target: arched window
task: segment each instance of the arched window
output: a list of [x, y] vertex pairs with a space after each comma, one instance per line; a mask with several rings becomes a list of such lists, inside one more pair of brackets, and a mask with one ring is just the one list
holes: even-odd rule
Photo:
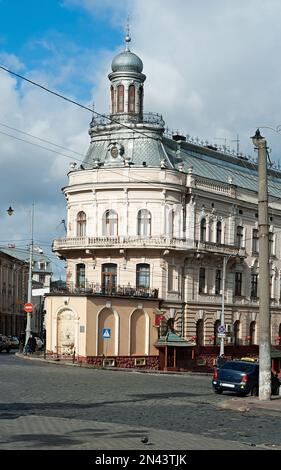
[[269, 231], [268, 235], [269, 251], [269, 256], [273, 256], [274, 254], [274, 233], [271, 231]]
[[239, 345], [240, 331], [240, 321], [238, 320], [234, 322], [234, 345], [237, 346]]
[[221, 321], [220, 320], [216, 320], [214, 324], [214, 336], [213, 334], [214, 340], [214, 345], [219, 345], [220, 343], [220, 339], [218, 337], [218, 329], [221, 323]]
[[257, 322], [253, 321], [250, 323], [249, 334], [249, 344], [252, 345], [256, 344], [256, 323]]
[[116, 292], [117, 282], [117, 265], [112, 263], [102, 264], [102, 292], [105, 294], [111, 294]]
[[137, 224], [138, 222], [138, 227], [137, 234], [141, 236], [150, 236], [151, 234], [151, 214], [147, 209], [143, 209], [138, 211], [138, 219]]
[[168, 223], [169, 223], [168, 232], [170, 237], [173, 238], [175, 234], [175, 212], [176, 211], [172, 210], [169, 212]]
[[204, 342], [204, 323], [202, 319], [201, 319], [197, 321], [196, 326], [196, 342], [197, 346], [202, 346]]
[[77, 214], [77, 236], [82, 237], [86, 236], [86, 216], [85, 212], [81, 211]]
[[222, 240], [222, 225], [221, 221], [218, 221], [216, 225], [216, 243], [221, 244]]
[[143, 263], [141, 264], [137, 264], [136, 269], [136, 286], [137, 288], [141, 288], [148, 289], [150, 286], [150, 265], [148, 264]]
[[125, 112], [124, 111], [124, 86], [122, 85], [118, 85], [117, 90], [117, 113]]
[[142, 117], [143, 111], [143, 87], [140, 87], [139, 90], [138, 95], [139, 93], [139, 113]]
[[129, 91], [128, 108], [128, 112], [131, 113], [135, 113], [135, 87], [134, 85], [130, 85], [129, 87]]
[[83, 263], [81, 263], [76, 265], [76, 287], [79, 288], [85, 288], [85, 264]]
[[115, 112], [115, 108], [114, 104], [115, 106], [114, 100], [115, 102], [114, 97], [114, 88], [115, 87], [111, 86], [111, 104], [112, 114], [116, 113]]
[[118, 217], [117, 213], [113, 210], [107, 210], [104, 215], [103, 218], [103, 236], [117, 236], [118, 234]]
[[237, 226], [236, 231], [236, 245], [239, 249], [240, 248], [243, 246], [243, 233], [244, 231], [243, 226]]
[[206, 220], [204, 217], [201, 221], [200, 226], [200, 241], [206, 241]]

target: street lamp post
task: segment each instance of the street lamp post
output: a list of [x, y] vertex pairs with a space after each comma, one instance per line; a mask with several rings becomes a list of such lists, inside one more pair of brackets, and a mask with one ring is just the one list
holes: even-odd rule
[[[31, 303], [32, 299], [32, 278], [33, 256], [33, 245], [34, 243], [33, 239], [34, 217], [34, 202], [32, 203], [31, 216], [31, 241], [29, 251], [29, 264], [28, 285], [28, 303]], [[31, 320], [32, 312], [26, 312], [27, 317], [26, 328], [25, 347], [31, 334]]]
[[[229, 257], [224, 256], [223, 259], [223, 266], [222, 285], [222, 296], [221, 311], [220, 322], [221, 326], [224, 326], [225, 324], [225, 318], [224, 314], [225, 306], [225, 291], [226, 271], [226, 267]], [[220, 355], [221, 357], [224, 353], [224, 336], [222, 336], [226, 333], [221, 333], [222, 335], [220, 339]]]
[[[232, 255], [224, 256], [223, 259], [223, 263], [222, 284], [222, 296], [221, 309], [220, 322], [221, 326], [225, 327], [225, 295], [226, 275], [226, 267], [229, 260], [233, 255], [231, 254]], [[220, 356], [224, 354], [224, 352], [225, 336], [222, 336], [225, 334], [225, 330], [220, 339]]]
[[270, 400], [271, 396], [271, 356], [270, 351], [271, 347], [270, 328], [270, 303], [269, 280], [269, 243], [268, 234], [269, 230], [268, 221], [268, 201], [267, 178], [267, 142], [261, 135], [258, 128], [252, 139], [253, 143], [258, 150], [259, 199], [258, 204], [259, 232], [259, 400]]

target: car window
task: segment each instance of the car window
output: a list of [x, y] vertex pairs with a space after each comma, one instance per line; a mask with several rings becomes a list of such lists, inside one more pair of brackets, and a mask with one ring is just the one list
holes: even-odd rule
[[222, 367], [222, 369], [228, 369], [245, 372], [252, 372], [256, 367], [256, 365], [254, 364], [244, 362], [226, 362]]

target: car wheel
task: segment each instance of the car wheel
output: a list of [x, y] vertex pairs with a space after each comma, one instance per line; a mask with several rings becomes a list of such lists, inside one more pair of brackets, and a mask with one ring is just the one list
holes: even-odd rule
[[221, 389], [215, 389], [215, 393], [218, 394], [222, 394], [223, 392], [223, 390]]

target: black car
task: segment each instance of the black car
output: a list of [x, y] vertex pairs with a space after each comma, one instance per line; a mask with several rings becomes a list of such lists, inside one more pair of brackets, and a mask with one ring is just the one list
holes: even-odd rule
[[[259, 385], [259, 366], [258, 362], [235, 360], [231, 361], [226, 361], [219, 369], [215, 369], [212, 383], [215, 393], [221, 394], [224, 391], [228, 391], [235, 392], [239, 395], [244, 396], [250, 393], [253, 395], [258, 395]], [[280, 383], [279, 379], [272, 372], [271, 391], [272, 395], [278, 395]]]

